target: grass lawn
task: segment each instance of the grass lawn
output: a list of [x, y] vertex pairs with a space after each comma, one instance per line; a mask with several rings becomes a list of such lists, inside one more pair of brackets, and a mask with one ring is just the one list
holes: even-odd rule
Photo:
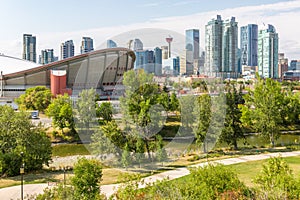
[[[260, 161], [252, 161], [244, 163], [236, 164], [228, 166], [229, 167], [235, 171], [238, 175], [239, 179], [244, 182], [247, 186], [253, 186], [252, 180], [259, 174], [262, 169], [262, 165], [268, 162], [266, 161], [268, 160], [262, 160]], [[297, 178], [300, 174], [300, 156], [294, 156], [296, 157], [291, 157], [283, 158], [288, 164], [293, 171]]]
[[[38, 173], [25, 174], [24, 177], [24, 183], [27, 184], [41, 183], [54, 182], [63, 182], [64, 178], [64, 175], [62, 171], [42, 171]], [[119, 183], [120, 179], [121, 176], [128, 173], [135, 173], [133, 172], [125, 172], [125, 171], [113, 168], [106, 168], [102, 170], [103, 174], [101, 184], [103, 185]], [[0, 178], [0, 188], [8, 187], [18, 185], [20, 185], [21, 176], [17, 176], [13, 177], [5, 178]], [[67, 184], [70, 184], [71, 177], [73, 177], [73, 172], [71, 171], [66, 171], [65, 175]], [[144, 177], [150, 175], [150, 173], [140, 173], [141, 177]]]
[[61, 145], [57, 145], [53, 146], [52, 152], [52, 156], [64, 157], [68, 156], [77, 155], [90, 155], [90, 153], [86, 148], [84, 144], [59, 144]]

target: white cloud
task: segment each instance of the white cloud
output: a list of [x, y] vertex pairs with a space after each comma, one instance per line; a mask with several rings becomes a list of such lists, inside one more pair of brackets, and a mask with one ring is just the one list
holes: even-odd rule
[[[73, 38], [75, 45], [75, 52], [79, 52], [81, 37], [84, 36], [89, 36], [94, 38], [96, 47], [98, 46], [105, 47], [105, 41], [117, 35], [126, 33], [128, 31], [145, 28], [168, 29], [183, 34], [186, 29], [195, 28], [199, 28], [201, 41], [200, 46], [204, 47], [204, 27], [211, 18], [215, 18], [217, 14], [222, 15], [222, 19], [227, 19], [234, 15], [239, 24], [239, 27], [250, 23], [255, 23], [260, 25], [264, 23], [274, 25], [279, 34], [280, 42], [279, 46], [280, 52], [284, 52], [289, 59], [300, 59], [300, 52], [298, 54], [298, 49], [300, 50], [300, 44], [299, 40], [300, 32], [300, 26], [298, 26], [298, 22], [300, 19], [300, 0], [294, 0], [296, 1], [283, 2], [258, 6], [250, 6], [214, 11], [206, 12], [184, 16], [177, 16], [165, 18], [159, 18], [150, 20], [143, 23], [138, 23], [127, 25], [92, 29], [73, 32], [59, 33], [36, 34], [38, 43], [38, 54], [40, 54], [40, 49], [51, 48], [55, 48], [55, 54], [59, 55], [60, 52], [59, 47], [62, 42]], [[22, 49], [21, 39], [17, 41], [0, 41], [0, 52], [18, 57], [21, 57]], [[5, 49], [1, 48], [6, 44]], [[125, 40], [122, 44], [126, 44]]]

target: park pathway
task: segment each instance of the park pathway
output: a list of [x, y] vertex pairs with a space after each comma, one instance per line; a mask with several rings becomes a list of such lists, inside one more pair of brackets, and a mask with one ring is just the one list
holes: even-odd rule
[[[279, 156], [284, 157], [300, 156], [300, 151], [296, 151], [292, 152], [270, 153], [263, 154], [251, 155], [238, 157], [219, 160], [209, 162], [210, 163], [218, 163], [228, 165], [240, 163], [267, 159], [271, 157], [275, 157]], [[152, 183], [158, 180], [162, 180], [168, 177], [170, 180], [182, 177], [189, 174], [189, 171], [187, 167], [183, 167], [179, 168], [173, 170], [167, 171], [157, 174], [144, 178], [144, 184], [139, 186], [140, 188], [145, 187], [147, 183]], [[21, 198], [20, 190], [20, 186], [14, 186], [12, 187], [4, 188], [0, 189], [0, 200], [16, 200]], [[43, 192], [46, 187], [54, 187], [47, 184], [25, 184], [24, 187], [24, 196], [28, 195], [39, 194]], [[112, 184], [110, 185], [105, 185], [101, 186], [101, 192], [107, 196], [111, 196], [114, 192], [121, 184]], [[189, 167], [201, 167], [208, 164], [208, 162], [205, 162], [196, 164]]]

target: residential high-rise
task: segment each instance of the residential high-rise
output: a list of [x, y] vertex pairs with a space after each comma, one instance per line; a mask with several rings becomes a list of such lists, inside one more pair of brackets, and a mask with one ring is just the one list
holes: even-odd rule
[[258, 57], [257, 53], [258, 37], [258, 26], [255, 24], [249, 24], [246, 26], [244, 26], [240, 28], [240, 38], [241, 58], [241, 62], [242, 66], [248, 66], [253, 67], [253, 68], [257, 66], [257, 61]]
[[116, 42], [115, 42], [112, 40], [107, 40], [107, 48], [116, 48], [117, 46]]
[[223, 24], [223, 28], [222, 49], [222, 68], [221, 72], [227, 73], [231, 73], [233, 74], [229, 77], [236, 77], [234, 73], [238, 73], [238, 24], [235, 20], [235, 17], [233, 17], [229, 20], [226, 20]]
[[229, 20], [223, 21], [220, 15], [217, 15], [217, 19], [213, 19], [209, 21], [205, 28], [205, 64], [204, 73], [210, 76], [215, 76], [225, 78], [235, 78], [239, 76], [238, 67], [238, 24], [235, 20], [235, 17], [233, 17]]
[[205, 27], [205, 64], [204, 73], [210, 76], [216, 76], [216, 74], [222, 70], [222, 30], [223, 20], [222, 20], [220, 15], [217, 15], [217, 19], [213, 19], [210, 21], [208, 23]]
[[81, 54], [87, 53], [90, 52], [94, 50], [93, 45], [93, 39], [89, 37], [84, 37], [82, 38], [81, 47]]
[[134, 39], [133, 46], [133, 50], [136, 51], [143, 50], [143, 44], [140, 39]]
[[41, 51], [41, 55], [39, 57], [39, 64], [43, 64], [42, 65], [50, 63], [55, 61], [53, 49], [46, 49]]
[[173, 75], [176, 76], [180, 74], [180, 59], [178, 55], [176, 58], [173, 58]]
[[199, 29], [188, 29], [190, 30], [186, 30], [186, 49], [193, 52], [193, 59], [198, 59], [199, 57], [199, 40], [200, 38]]
[[279, 78], [283, 78], [284, 73], [288, 71], [288, 58], [285, 58], [285, 57], [284, 53], [279, 53], [278, 60], [278, 67], [279, 73], [278, 71], [279, 77]]
[[61, 59], [64, 59], [74, 56], [74, 47], [73, 40], [69, 40], [61, 44]]
[[258, 72], [261, 77], [268, 78], [279, 78], [278, 61], [278, 34], [275, 29], [273, 25], [268, 25], [267, 29], [261, 30], [259, 30], [258, 37]]
[[31, 62], [36, 62], [36, 36], [32, 36], [32, 34], [23, 34], [23, 56], [22, 56], [24, 60], [33, 61]]

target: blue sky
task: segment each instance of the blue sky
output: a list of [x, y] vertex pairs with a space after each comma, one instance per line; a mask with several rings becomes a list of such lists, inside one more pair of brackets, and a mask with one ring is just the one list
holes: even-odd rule
[[[99, 42], [103, 42], [111, 35], [115, 35], [128, 29], [149, 27], [166, 28], [183, 33], [185, 28], [198, 28], [203, 31], [208, 19], [220, 13], [226, 17], [230, 15], [236, 16], [238, 21], [242, 23], [267, 23], [272, 22], [275, 26], [281, 14], [288, 11], [292, 15], [294, 12], [292, 3], [288, 8], [280, 9], [276, 6], [278, 2], [278, 7], [284, 7], [285, 3], [292, 1], [282, 0], [210, 0], [135, 0], [120, 1], [114, 0], [89, 0], [83, 1], [77, 0], [65, 0], [39, 1], [29, 0], [25, 1], [15, 0], [2, 0], [0, 10], [0, 24], [1, 28], [0, 35], [0, 52], [20, 57], [21, 51], [21, 42], [23, 33], [31, 33], [37, 36], [38, 48], [55, 48], [57, 56], [60, 43], [68, 39], [78, 40], [75, 43], [80, 44], [80, 35], [90, 35], [95, 38]], [[250, 13], [257, 10], [261, 8], [261, 12], [253, 17]], [[283, 18], [280, 18], [282, 25], [279, 25], [279, 29], [283, 29]], [[273, 7], [266, 8], [262, 5], [273, 5]], [[245, 10], [246, 16], [241, 12]], [[268, 12], [263, 11], [268, 8]], [[296, 11], [300, 10], [297, 6]], [[4, 47], [9, 41], [9, 44]]]

